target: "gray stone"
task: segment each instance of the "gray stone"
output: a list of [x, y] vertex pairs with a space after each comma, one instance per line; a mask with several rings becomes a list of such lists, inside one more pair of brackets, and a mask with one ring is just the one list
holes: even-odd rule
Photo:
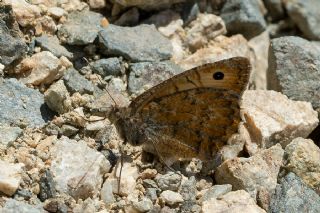
[[122, 26], [133, 26], [138, 24], [139, 20], [139, 15], [140, 17], [139, 10], [135, 7], [131, 9], [122, 14], [119, 19], [114, 22], [115, 25]]
[[50, 112], [47, 106], [45, 105], [43, 95], [39, 91], [27, 87], [16, 79], [10, 78], [12, 79], [0, 79], [0, 123], [11, 124], [16, 126], [25, 127], [42, 127], [50, 117]]
[[268, 11], [268, 13], [272, 19], [273, 20], [278, 20], [284, 17], [285, 15], [282, 0], [263, 0], [265, 6]]
[[101, 189], [100, 195], [101, 193], [101, 198], [106, 205], [109, 205], [115, 202], [115, 199], [113, 193], [113, 188], [111, 184], [109, 183], [111, 182], [105, 181]]
[[226, 184], [222, 185], [215, 185], [210, 188], [205, 192], [200, 201], [201, 202], [203, 202], [211, 199], [212, 198], [217, 198], [227, 193], [232, 191], [232, 185], [230, 184]]
[[87, 93], [89, 94], [93, 94], [94, 90], [94, 85], [88, 80], [83, 76], [76, 70], [72, 68], [71, 68], [67, 70], [64, 76], [64, 82], [66, 86], [71, 93], [79, 92], [81, 94]]
[[58, 35], [61, 41], [70, 45], [85, 45], [93, 43], [102, 27], [100, 25], [103, 18], [101, 14], [90, 11], [75, 11], [70, 13], [69, 13], [67, 21], [62, 25], [58, 32]]
[[157, 191], [159, 191], [155, 188], [147, 188], [145, 194], [145, 196], [149, 198], [151, 201], [155, 202], [157, 199]]
[[165, 61], [161, 62], [143, 62], [131, 64], [130, 69], [130, 73], [128, 79], [128, 89], [130, 93], [140, 94], [141, 93], [145, 90], [150, 88], [171, 77], [183, 71], [179, 66], [170, 61]]
[[272, 196], [270, 205], [269, 212], [274, 213], [282, 212], [283, 213], [319, 213], [320, 207], [320, 196], [314, 191], [302, 182], [299, 177], [297, 177], [294, 173], [290, 173], [282, 179], [277, 187], [273, 196]]
[[136, 6], [144, 10], [157, 10], [170, 7], [172, 5], [178, 3], [184, 2], [187, 0], [160, 0], [162, 1], [156, 0], [150, 0], [146, 1], [142, 0], [115, 0], [115, 2], [125, 7], [129, 7]]
[[170, 206], [174, 206], [178, 204], [178, 203], [182, 203], [184, 201], [182, 195], [178, 193], [170, 190], [166, 190], [164, 191], [160, 194], [160, 198], [168, 205]]
[[228, 33], [235, 34], [240, 33], [248, 39], [258, 35], [263, 32], [266, 28], [266, 23], [262, 13], [259, 6], [259, 2], [256, 0], [228, 0], [226, 2], [221, 10], [221, 17], [224, 21], [226, 25]]
[[61, 45], [57, 36], [51, 36], [43, 35], [41, 36], [36, 38], [35, 40], [37, 45], [41, 47], [43, 51], [44, 50], [49, 51], [55, 56], [59, 58], [62, 56], [64, 56], [70, 59], [73, 57], [73, 54], [67, 50], [64, 46]]
[[293, 1], [283, 1], [285, 2], [285, 6], [289, 15], [289, 16], [304, 34], [307, 38], [314, 40], [320, 40], [320, 10], [319, 12], [320, 5], [320, 1], [316, 0], [307, 0], [309, 1], [301, 0], [297, 0]]
[[6, 66], [17, 60], [22, 58], [26, 53], [28, 48], [26, 44], [21, 36], [21, 33], [18, 25], [13, 14], [12, 7], [8, 5], [0, 5], [0, 59], [0, 63]]
[[180, 193], [185, 201], [195, 201], [196, 199], [197, 190], [196, 185], [196, 180], [194, 176], [191, 177], [181, 185]]
[[5, 125], [0, 125], [0, 144], [2, 144], [6, 146], [8, 146], [18, 138], [22, 133], [22, 129], [21, 129], [18, 127], [13, 127]]
[[27, 204], [21, 201], [19, 201], [12, 199], [8, 199], [5, 204], [3, 208], [0, 208], [0, 212], [3, 213], [40, 213], [44, 213], [46, 212], [42, 207], [41, 205], [37, 205], [35, 206]]
[[41, 176], [39, 184], [40, 188], [39, 199], [43, 202], [48, 199], [51, 198], [55, 197], [56, 194], [55, 185], [52, 174], [50, 170], [46, 170], [42, 176]]
[[139, 212], [147, 212], [151, 210], [153, 206], [153, 204], [151, 200], [147, 198], [143, 198], [141, 201], [133, 202], [133, 206], [135, 210], [136, 209]]
[[122, 27], [110, 24], [107, 28], [99, 32], [99, 41], [102, 53], [109, 55], [113, 55], [122, 56], [128, 60], [133, 62], [150, 61], [158, 61], [165, 60], [169, 59], [172, 55], [172, 47], [170, 41], [159, 33], [153, 25], [147, 25], [143, 24], [135, 27]]
[[110, 76], [108, 75], [118, 76], [125, 73], [125, 68], [122, 62], [119, 58], [113, 57], [114, 58], [101, 59], [96, 61], [91, 64], [92, 71], [102, 76], [103, 77]]
[[319, 112], [320, 104], [320, 89], [319, 85], [320, 79], [320, 49], [312, 43], [302, 38], [291, 36], [272, 39], [269, 51], [269, 66], [267, 74], [267, 88], [281, 92], [293, 100], [306, 101], [311, 102], [312, 106]]
[[59, 133], [62, 135], [69, 137], [74, 135], [80, 130], [75, 127], [70, 125], [64, 124], [60, 129]]
[[171, 172], [168, 173], [164, 175], [157, 175], [155, 179], [155, 180], [159, 187], [162, 191], [167, 190], [177, 191], [181, 183], [181, 176], [178, 174]]

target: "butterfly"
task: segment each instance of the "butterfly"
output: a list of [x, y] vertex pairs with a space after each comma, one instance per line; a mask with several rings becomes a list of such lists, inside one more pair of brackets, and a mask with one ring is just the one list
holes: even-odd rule
[[117, 113], [119, 118], [117, 124], [125, 140], [133, 144], [143, 144], [145, 150], [159, 155], [167, 161], [184, 160], [188, 160], [194, 158], [207, 161], [212, 159], [227, 142], [232, 135], [238, 132], [238, 126], [241, 120], [240, 115], [240, 104], [241, 96], [248, 84], [251, 67], [247, 58], [239, 57], [234, 57], [213, 63], [204, 64], [174, 76], [153, 87], [134, 99], [128, 107], [120, 108]]

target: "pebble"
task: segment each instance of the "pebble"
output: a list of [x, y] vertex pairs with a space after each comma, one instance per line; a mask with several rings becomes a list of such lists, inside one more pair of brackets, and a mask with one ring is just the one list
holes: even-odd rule
[[314, 191], [301, 181], [301, 179], [293, 173], [290, 173], [280, 180], [280, 184], [277, 187], [274, 195], [273, 195], [271, 200], [269, 212], [275, 213], [278, 212], [288, 213], [297, 212], [309, 212], [315, 213], [319, 211], [320, 207], [320, 196]]
[[75, 135], [79, 130], [79, 129], [71, 125], [63, 124], [60, 129], [59, 133], [62, 135], [69, 137]]
[[137, 201], [132, 203], [134, 209], [135, 209], [139, 212], [148, 212], [152, 209], [153, 205], [152, 201], [151, 200], [147, 198], [143, 198], [141, 201]]
[[35, 40], [37, 45], [41, 47], [42, 49], [43, 50], [51, 52], [53, 55], [59, 58], [62, 56], [64, 56], [68, 58], [68, 59], [72, 59], [73, 58], [73, 54], [67, 50], [64, 46], [60, 45], [60, 44], [59, 40], [57, 36], [53, 36], [43, 35], [41, 36], [36, 38]]
[[115, 21], [114, 24], [120, 26], [134, 26], [138, 24], [139, 20], [139, 18], [140, 14], [138, 9], [134, 7], [131, 9], [130, 9], [121, 15], [120, 18]]
[[46, 170], [42, 176], [40, 177], [40, 181], [39, 183], [40, 187], [39, 198], [42, 202], [48, 199], [52, 198], [56, 196], [55, 183], [53, 179], [53, 178], [52, 174], [50, 170]]
[[50, 169], [53, 175], [57, 191], [69, 194], [76, 199], [84, 199], [96, 195], [100, 191], [102, 184], [104, 174], [110, 170], [110, 164], [102, 154], [88, 147], [84, 141], [78, 141], [71, 140], [63, 136], [61, 139], [57, 141], [51, 151], [51, 155], [52, 161]]
[[170, 190], [166, 190], [164, 191], [160, 194], [160, 198], [163, 199], [163, 200], [167, 205], [172, 206], [173, 206], [184, 201], [182, 195], [176, 192]]
[[103, 184], [103, 185], [101, 189], [100, 194], [101, 198], [106, 205], [110, 205], [114, 203], [115, 202], [115, 198], [113, 194], [113, 188], [109, 181], [105, 181]]
[[96, 73], [104, 77], [112, 75], [113, 76], [119, 76], [125, 73], [125, 68], [123, 63], [121, 59], [116, 57], [114, 57], [110, 58], [102, 59], [95, 61], [90, 65], [94, 73]]
[[105, 0], [89, 0], [88, 3], [90, 7], [90, 8], [95, 9], [104, 9], [102, 8], [106, 7], [107, 4]]
[[167, 1], [169, 0], [163, 1], [151, 0], [147, 1], [135, 0], [115, 0], [115, 2], [125, 7], [129, 7], [136, 6], [142, 9], [146, 10], [150, 10], [157, 9], [166, 8], [172, 5], [178, 3], [186, 1], [184, 0], [173, 0]]
[[243, 190], [239, 190], [237, 191], [233, 191], [219, 197], [218, 199], [214, 198], [204, 202], [202, 205], [202, 212], [205, 213], [210, 213], [231, 212], [237, 212], [258, 213], [267, 213], [255, 203], [254, 199], [250, 197], [250, 194]]
[[243, 35], [248, 39], [258, 35], [266, 30], [266, 23], [264, 19], [263, 14], [260, 8], [259, 2], [255, 0], [228, 0], [223, 6], [221, 10], [221, 18], [224, 20], [228, 33], [233, 34], [241, 33]]
[[164, 61], [162, 62], [145, 62], [135, 63], [131, 64], [129, 69], [130, 71], [128, 78], [128, 91], [133, 94], [140, 94], [144, 91], [175, 75], [183, 71], [179, 66], [170, 61]]
[[22, 134], [23, 130], [18, 127], [13, 127], [6, 125], [0, 125], [0, 144], [1, 144], [8, 147], [9, 146]]
[[56, 19], [58, 19], [65, 15], [66, 15], [66, 11], [63, 9], [59, 7], [51, 7], [49, 8], [48, 9], [48, 14], [52, 17]]
[[68, 212], [68, 206], [65, 204], [63, 199], [55, 198], [51, 198], [47, 200], [46, 200], [44, 204], [43, 208], [49, 212], [66, 213]]
[[150, 199], [150, 200], [154, 202], [156, 201], [158, 197], [157, 194], [158, 189], [154, 188], [146, 188], [146, 191], [145, 196]]
[[320, 48], [308, 41], [302, 38], [294, 36], [285, 36], [280, 38], [272, 39], [271, 42], [269, 54], [269, 65], [267, 79], [267, 88], [272, 90], [279, 91], [288, 96], [290, 99], [311, 102], [313, 107], [318, 111], [320, 111], [320, 89], [318, 83], [320, 80]]
[[93, 43], [102, 27], [100, 25], [104, 17], [100, 14], [95, 12], [84, 10], [86, 11], [74, 11], [68, 14], [67, 20], [59, 29], [57, 34], [61, 42], [71, 45], [85, 45]]
[[0, 192], [1, 192], [9, 196], [11, 196], [15, 193], [19, 186], [22, 179], [23, 164], [19, 163], [11, 163], [4, 161], [0, 160], [0, 172], [1, 170], [0, 179]]
[[320, 149], [311, 139], [296, 138], [287, 145], [285, 149], [286, 163], [286, 170], [294, 173], [302, 179], [302, 181], [311, 187], [320, 190]]
[[99, 40], [101, 51], [106, 55], [116, 55], [121, 56], [128, 60], [133, 62], [152, 61], [158, 61], [165, 60], [169, 59], [172, 55], [172, 47], [170, 41], [159, 33], [153, 25], [147, 25], [143, 24], [135, 27], [122, 27], [110, 24], [107, 28], [104, 29], [99, 32]]
[[15, 212], [24, 213], [44, 213], [47, 211], [44, 211], [42, 205], [31, 205], [26, 203], [22, 201], [18, 201], [13, 199], [8, 199], [5, 203], [4, 207], [2, 209], [0, 206], [0, 212], [3, 213], [17, 213]]
[[42, 94], [37, 90], [26, 87], [25, 85], [13, 78], [9, 79], [0, 79], [0, 119], [1, 123], [6, 124], [12, 124], [13, 126], [26, 127], [40, 127], [44, 126], [47, 121], [52, 115], [49, 110], [44, 104], [44, 99]]
[[201, 203], [205, 201], [207, 201], [213, 198], [215, 198], [215, 199], [219, 197], [232, 191], [232, 185], [230, 184], [226, 184], [222, 185], [215, 185], [209, 188], [210, 189], [203, 190], [205, 191], [203, 195], [200, 200]]
[[91, 94], [93, 94], [94, 90], [94, 85], [88, 80], [83, 76], [76, 70], [73, 68], [71, 68], [66, 71], [64, 76], [63, 79], [66, 86], [68, 90], [72, 93], [78, 92], [78, 93], [82, 94], [86, 93]]
[[278, 92], [273, 91], [253, 90], [243, 93], [242, 108], [242, 113], [245, 119], [245, 125], [249, 132], [251, 142], [256, 144], [260, 147], [265, 148], [271, 147], [274, 143], [280, 143], [285, 146], [287, 144], [293, 139], [297, 137], [307, 137], [318, 124], [319, 122], [317, 112], [313, 110], [311, 104], [307, 102], [295, 101], [290, 100], [284, 95]]
[[158, 186], [162, 191], [169, 190], [176, 191], [178, 190], [181, 183], [181, 176], [178, 174], [172, 172], [168, 172], [168, 173], [163, 175], [159, 174], [155, 177], [155, 180]]
[[282, 159], [285, 151], [281, 148], [280, 143], [268, 149], [264, 150], [257, 153], [253, 156], [249, 158], [236, 158], [227, 160], [220, 165], [217, 169], [215, 173], [215, 179], [218, 184], [231, 184], [234, 190], [239, 190], [243, 189], [250, 193], [253, 198], [255, 198], [259, 190], [265, 189], [271, 193], [276, 187], [277, 182], [277, 178], [280, 168], [282, 165]]

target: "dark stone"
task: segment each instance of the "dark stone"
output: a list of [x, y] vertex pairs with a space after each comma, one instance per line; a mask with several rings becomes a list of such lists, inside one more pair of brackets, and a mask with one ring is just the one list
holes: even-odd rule
[[180, 208], [180, 212], [182, 213], [186, 213], [190, 212], [190, 211], [196, 203], [196, 197], [197, 193], [196, 184], [196, 180], [193, 175], [192, 177], [191, 177], [181, 185], [180, 193], [182, 196], [184, 201], [181, 206]]
[[64, 203], [62, 202], [64, 201], [54, 198], [53, 199], [49, 199], [45, 204], [43, 208], [49, 212], [60, 213], [67, 213], [68, 211], [68, 206]]
[[301, 181], [301, 179], [293, 173], [290, 173], [280, 180], [280, 185], [277, 186], [274, 195], [272, 196], [269, 211], [271, 213], [276, 213], [280, 212], [285, 213], [319, 213], [320, 207], [320, 196], [314, 191]]
[[239, 33], [243, 35], [248, 39], [256, 36], [266, 30], [266, 23], [264, 19], [263, 15], [260, 10], [259, 4], [257, 0], [228, 0], [226, 2], [221, 10], [221, 18], [224, 20], [228, 33], [235, 34]]
[[130, 73], [128, 79], [128, 89], [130, 93], [133, 93], [138, 94], [142, 92], [143, 86], [144, 88], [147, 84], [149, 88], [150, 88], [171, 77], [182, 72], [183, 70], [182, 68], [170, 61], [165, 61], [161, 62], [147, 62], [135, 63], [130, 65]]
[[102, 53], [106, 55], [117, 56], [121, 56], [132, 62], [151, 61], [158, 61], [165, 60], [169, 59], [172, 55], [172, 49], [171, 42], [166, 38], [159, 33], [153, 25], [147, 25], [143, 24], [135, 27], [122, 27], [110, 24], [107, 28], [99, 32], [99, 40], [100, 46]]
[[269, 51], [269, 66], [267, 74], [267, 88], [272, 90], [279, 91], [286, 95], [293, 100], [306, 101], [310, 102], [316, 110], [320, 111], [320, 89], [319, 85], [320, 79], [320, 47], [318, 47], [314, 44], [300, 37], [288, 36], [271, 40], [271, 45]]
[[19, 201], [19, 197], [23, 197], [25, 200], [29, 200], [32, 196], [33, 195], [31, 191], [27, 189], [18, 189], [16, 193], [15, 192], [15, 197], [16, 199], [16, 196]]
[[48, 199], [51, 198], [55, 197], [56, 194], [55, 185], [52, 174], [50, 170], [46, 170], [40, 179], [39, 186], [40, 184], [40, 191], [39, 196], [38, 194], [40, 200], [43, 202]]
[[6, 66], [11, 64], [13, 62], [20, 59], [24, 56], [26, 55], [28, 48], [21, 35], [18, 24], [17, 23], [13, 14], [12, 7], [8, 5], [0, 5], [0, 63]]
[[94, 90], [94, 85], [88, 80], [83, 76], [76, 70], [72, 68], [71, 68], [66, 71], [66, 72], [63, 79], [66, 86], [71, 93], [79, 92], [81, 94], [87, 93], [89, 94], [93, 94]]
[[121, 75], [125, 73], [125, 68], [122, 62], [119, 58], [114, 57], [114, 58], [101, 59], [96, 61], [91, 64], [92, 71], [102, 76], [103, 77], [109, 76], [110, 75], [117, 76]]
[[35, 40], [37, 45], [41, 47], [43, 51], [44, 50], [49, 51], [54, 55], [59, 58], [62, 56], [64, 56], [70, 59], [73, 57], [73, 54], [67, 50], [64, 46], [60, 45], [59, 39], [55, 36], [51, 36], [43, 35], [41, 37], [37, 37]]
[[282, 0], [264, 0], [264, 4], [268, 11], [268, 13], [274, 22], [275, 21], [284, 18], [285, 14], [283, 6]]
[[63, 135], [69, 137], [75, 135], [79, 130], [79, 129], [75, 127], [70, 125], [64, 124], [60, 129], [60, 135]]
[[135, 8], [130, 9], [121, 15], [119, 19], [114, 22], [115, 25], [122, 26], [133, 26], [138, 24], [139, 22], [139, 18], [140, 16], [139, 11], [138, 9], [134, 7]]
[[15, 126], [18, 126], [22, 128], [27, 127], [40, 127], [44, 126], [47, 121], [51, 119], [52, 113], [45, 104], [44, 101], [43, 95], [37, 90], [29, 88], [17, 80], [13, 78], [9, 79], [0, 79], [0, 122], [3, 123]]
[[102, 29], [101, 24], [103, 17], [100, 13], [96, 13], [91, 11], [84, 10], [86, 11], [76, 11], [69, 13], [67, 21], [62, 25], [58, 32], [58, 36], [60, 40], [70, 45], [85, 45], [93, 43], [97, 36], [99, 31]]

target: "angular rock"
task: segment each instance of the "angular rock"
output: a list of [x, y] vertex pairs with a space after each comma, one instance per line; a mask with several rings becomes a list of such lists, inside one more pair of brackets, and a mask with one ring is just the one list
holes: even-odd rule
[[259, 2], [255, 0], [228, 0], [223, 6], [221, 10], [221, 18], [224, 20], [228, 33], [235, 34], [240, 33], [248, 39], [258, 35], [262, 32], [266, 30], [266, 23], [260, 8]]
[[93, 43], [97, 36], [99, 31], [103, 29], [101, 26], [102, 20], [105, 18], [101, 14], [86, 10], [82, 11], [76, 11], [69, 13], [67, 21], [62, 25], [58, 32], [58, 36], [62, 42], [71, 45], [85, 45]]
[[13, 127], [6, 125], [0, 125], [0, 146], [1, 144], [7, 146], [8, 146], [16, 140], [22, 133], [22, 129], [21, 129], [18, 127]]
[[213, 198], [215, 199], [219, 197], [232, 191], [232, 185], [228, 184], [223, 184], [225, 185], [215, 185], [208, 189], [206, 191], [203, 195], [200, 200], [201, 203], [205, 201], [207, 201]]
[[268, 11], [268, 13], [274, 22], [275, 21], [285, 17], [285, 12], [283, 2], [282, 0], [263, 0], [265, 6]]
[[39, 199], [43, 202], [48, 199], [55, 197], [56, 193], [55, 184], [52, 174], [50, 170], [46, 170], [42, 176], [41, 176], [39, 184], [40, 186]]
[[128, 89], [130, 93], [139, 94], [141, 94], [144, 90], [148, 89], [173, 76], [183, 71], [179, 66], [175, 64], [170, 61], [164, 61], [162, 62], [143, 62], [131, 64], [130, 69], [130, 73], [128, 79]]
[[277, 187], [274, 195], [273, 195], [271, 200], [269, 212], [273, 213], [284, 212], [282, 213], [302, 212], [315, 213], [319, 212], [320, 206], [320, 196], [314, 191], [301, 181], [302, 180], [293, 173], [289, 173], [288, 175], [281, 179], [280, 183]]
[[264, 189], [271, 193], [276, 187], [277, 182], [277, 178], [282, 162], [284, 151], [279, 144], [278, 144], [268, 149], [261, 151], [257, 153], [253, 156], [249, 158], [236, 158], [226, 161], [220, 165], [217, 169], [215, 174], [215, 178], [218, 184], [231, 184], [234, 190], [239, 190], [243, 189], [250, 193], [253, 198], [255, 198], [259, 190]]
[[72, 68], [71, 68], [66, 71], [66, 72], [63, 79], [66, 86], [71, 93], [79, 92], [80, 94], [89, 93], [87, 94], [92, 94], [94, 91], [94, 85], [88, 80], [83, 76], [76, 70]]
[[151, 25], [147, 25], [143, 24], [135, 27], [122, 27], [110, 24], [106, 29], [99, 31], [99, 41], [101, 50], [103, 54], [110, 55], [114, 55], [121, 56], [132, 62], [153, 61], [158, 61], [165, 60], [169, 59], [172, 55], [172, 47], [170, 41], [164, 37], [157, 31], [155, 27]]
[[213, 198], [209, 200], [204, 202], [202, 205], [202, 212], [204, 213], [208, 213], [233, 212], [237, 212], [258, 213], [267, 213], [255, 203], [254, 199], [250, 197], [250, 194], [243, 190], [239, 190], [237, 191], [233, 191], [226, 194], [220, 197], [218, 198], [220, 199]]
[[73, 54], [67, 50], [64, 46], [60, 45], [59, 39], [55, 36], [51, 36], [43, 35], [41, 36], [36, 38], [35, 40], [37, 45], [41, 47], [42, 49], [43, 50], [51, 52], [53, 55], [59, 58], [62, 56], [64, 56], [70, 59], [73, 57]]
[[44, 102], [43, 95], [38, 91], [27, 87], [23, 84], [15, 79], [6, 79], [4, 80], [0, 79], [0, 122], [6, 124], [12, 124], [13, 126], [30, 127], [42, 127], [50, 117], [52, 114]]
[[107, 4], [105, 0], [89, 0], [88, 5], [89, 3], [90, 8], [97, 9], [101, 9], [105, 7], [106, 7]]
[[101, 198], [106, 205], [109, 205], [115, 202], [115, 199], [113, 194], [113, 190], [112, 186], [109, 181], [105, 181], [102, 187], [100, 194], [101, 194]]
[[21, 181], [22, 181], [22, 172], [23, 164], [20, 163], [16, 164], [15, 164], [0, 160], [0, 172], [1, 170], [0, 177], [0, 192], [5, 194], [9, 196], [11, 196], [15, 193], [19, 186]]
[[157, 27], [164, 26], [168, 25], [171, 21], [175, 20], [180, 19], [180, 14], [172, 10], [168, 9], [168, 10], [159, 11], [159, 12], [154, 14], [148, 18], [149, 19], [143, 21], [143, 23], [148, 24], [153, 24]]
[[43, 213], [47, 212], [43, 209], [42, 205], [32, 205], [19, 201], [12, 199], [8, 199], [5, 204], [3, 208], [0, 207], [0, 212], [3, 213], [39, 213]]
[[27, 46], [21, 35], [18, 24], [17, 23], [13, 14], [11, 6], [5, 5], [0, 5], [0, 51], [1, 49], [0, 56], [0, 63], [6, 66], [17, 60], [22, 58], [26, 54], [27, 50]]
[[62, 62], [50, 52], [45, 51], [34, 54], [30, 57], [23, 60], [18, 66], [15, 71], [19, 74], [19, 80], [25, 84], [39, 85], [42, 84], [50, 84], [55, 80], [62, 76], [66, 68], [64, 67]]
[[52, 163], [50, 169], [53, 174], [56, 185], [56, 189], [60, 192], [66, 193], [77, 199], [84, 199], [96, 195], [100, 191], [104, 174], [110, 170], [110, 164], [102, 154], [88, 147], [84, 141], [75, 141], [64, 137], [57, 141], [51, 151]]
[[286, 164], [285, 168], [289, 171], [294, 173], [302, 179], [302, 181], [312, 188], [320, 190], [320, 150], [318, 146], [310, 139], [296, 138], [285, 148]]
[[125, 69], [124, 65], [120, 59], [116, 57], [112, 57], [114, 58], [101, 59], [96, 61], [91, 64], [92, 71], [104, 77], [111, 75], [114, 76], [118, 76], [124, 74], [125, 70]]
[[139, 15], [140, 17], [139, 10], [135, 7], [131, 9], [122, 14], [119, 19], [117, 19], [114, 23], [115, 25], [122, 26], [134, 26], [138, 24], [139, 22]]
[[152, 201], [151, 200], [147, 198], [143, 198], [142, 200], [137, 202], [137, 201], [132, 204], [134, 209], [138, 211], [139, 212], [148, 212], [152, 209], [153, 205]]
[[44, 95], [44, 99], [49, 108], [54, 111], [60, 114], [62, 114], [71, 110], [72, 108], [71, 99], [70, 101], [70, 96], [66, 87], [64, 84], [63, 80], [59, 80], [50, 86]]
[[161, 197], [165, 203], [170, 206], [173, 206], [184, 201], [182, 196], [179, 193], [171, 191], [172, 190], [167, 190], [163, 191], [160, 195], [160, 199]]
[[158, 174], [155, 179], [156, 182], [159, 187], [162, 191], [167, 190], [177, 191], [179, 187], [181, 184], [181, 176], [178, 174], [171, 172], [166, 173], [168, 174], [162, 175]]
[[50, 7], [48, 10], [48, 14], [52, 17], [56, 19], [58, 19], [65, 15], [66, 15], [66, 11], [63, 9], [59, 7]]
[[163, 0], [159, 1], [155, 0], [143, 1], [145, 0], [115, 0], [115, 2], [125, 7], [129, 7], [136, 6], [143, 9], [148, 10], [156, 9], [159, 10], [159, 9], [169, 7], [170, 5], [186, 1], [184, 0]]
[[245, 126], [249, 133], [252, 142], [263, 148], [267, 148], [277, 143], [281, 143], [284, 147], [293, 139], [297, 137], [307, 137], [317, 125], [319, 123], [317, 112], [313, 110], [311, 104], [306, 102], [288, 100], [288, 98], [280, 93], [274, 91], [252, 90], [248, 90], [243, 94], [242, 101], [242, 109], [241, 113], [245, 119]]
[[268, 89], [279, 91], [288, 96], [290, 99], [311, 102], [313, 107], [320, 110], [320, 89], [319, 85], [320, 77], [320, 48], [308, 41], [299, 37], [289, 36], [282, 37], [272, 40], [269, 51], [269, 66], [267, 74], [267, 85]]
[[320, 11], [319, 13], [320, 2], [316, 0], [310, 0], [306, 1], [302, 0], [297, 0], [293, 1], [284, 1], [285, 7], [289, 15], [289, 16], [304, 34], [308, 39], [315, 40], [320, 40]]

